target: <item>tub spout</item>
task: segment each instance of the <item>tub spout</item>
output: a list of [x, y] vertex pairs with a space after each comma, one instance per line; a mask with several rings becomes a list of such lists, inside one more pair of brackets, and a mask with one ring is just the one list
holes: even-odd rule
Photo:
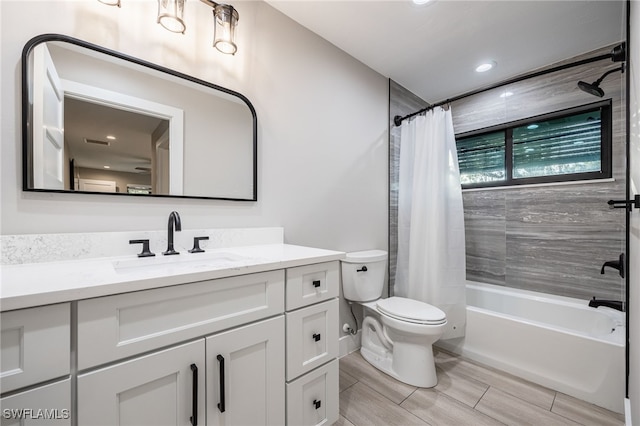
[[624, 302], [620, 301], [610, 300], [597, 300], [595, 296], [589, 301], [588, 306], [596, 308], [600, 306], [604, 306], [624, 312], [625, 310]]
[[624, 253], [622, 253], [617, 261], [608, 261], [604, 263], [601, 269], [601, 274], [605, 274], [605, 267], [610, 267], [619, 271], [619, 273], [620, 277], [624, 278], [625, 276]]

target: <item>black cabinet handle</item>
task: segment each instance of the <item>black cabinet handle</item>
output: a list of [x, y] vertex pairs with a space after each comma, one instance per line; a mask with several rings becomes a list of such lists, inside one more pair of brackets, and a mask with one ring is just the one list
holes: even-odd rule
[[319, 333], [314, 333], [312, 337], [313, 337], [314, 341], [318, 342], [319, 340], [320, 342], [321, 336]]
[[192, 415], [190, 419], [192, 426], [197, 426], [198, 402], [198, 369], [196, 364], [191, 364], [190, 368], [192, 372], [193, 377], [192, 386], [193, 386], [192, 393]]
[[320, 287], [321, 283], [321, 281], [319, 280], [314, 280], [312, 283], [315, 288], [316, 288]]
[[363, 267], [361, 269], [357, 269], [356, 272], [367, 272], [368, 270], [369, 269], [365, 266], [361, 266]]
[[217, 358], [219, 362], [219, 377], [220, 401], [217, 405], [220, 412], [225, 413], [225, 370], [224, 366], [225, 362], [224, 357], [218, 353]]
[[139, 240], [129, 240], [129, 244], [142, 244], [142, 252], [137, 254], [138, 257], [148, 257], [155, 256], [155, 254], [150, 251], [149, 239], [143, 239]]
[[313, 404], [316, 410], [320, 408], [321, 406], [321, 400], [315, 400], [314, 399]]

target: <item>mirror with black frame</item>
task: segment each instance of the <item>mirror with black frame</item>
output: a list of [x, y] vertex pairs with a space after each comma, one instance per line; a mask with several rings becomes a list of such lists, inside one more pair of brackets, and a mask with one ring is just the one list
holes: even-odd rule
[[25, 45], [22, 56], [23, 111], [23, 191], [63, 192], [199, 198], [251, 201], [257, 201], [257, 120], [255, 110], [247, 98], [236, 92], [163, 67], [67, 36], [48, 34], [35, 37]]

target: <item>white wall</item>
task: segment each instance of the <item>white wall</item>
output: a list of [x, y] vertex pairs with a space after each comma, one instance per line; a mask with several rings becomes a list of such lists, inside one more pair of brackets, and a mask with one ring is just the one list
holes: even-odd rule
[[[628, 308], [630, 341], [629, 348], [629, 396], [631, 404], [632, 424], [640, 424], [640, 264], [638, 260], [640, 256], [640, 209], [634, 209], [630, 216], [629, 243], [629, 304]], [[629, 37], [629, 51], [630, 95], [630, 178], [631, 196], [640, 193], [640, 5], [635, 0], [627, 3], [630, 7], [630, 19], [631, 33]]]
[[[206, 228], [283, 226], [287, 243], [346, 251], [387, 248], [388, 223], [387, 140], [388, 104], [388, 84], [386, 79], [262, 2], [233, 1], [239, 13], [238, 52], [235, 56], [222, 55], [212, 48], [212, 12], [200, 1], [186, 1], [187, 32], [183, 35], [170, 33], [156, 24], [157, 2], [153, 0], [122, 0], [122, 8], [109, 7], [94, 0], [43, 1], [1, 0], [0, 4], [1, 100], [1, 211], [0, 234], [5, 235], [18, 234], [149, 230], [164, 230], [169, 212], [175, 209], [181, 213], [183, 228]], [[21, 112], [20, 55], [24, 45], [31, 37], [44, 33], [59, 33], [75, 37], [203, 79], [239, 92], [248, 97], [256, 108], [258, 119], [258, 202], [149, 199], [96, 195], [26, 193], [21, 191]], [[346, 304], [341, 307], [341, 318], [350, 318]]]
[[[351, 57], [292, 21], [265, 3], [241, 1], [234, 3], [240, 14], [238, 37], [239, 52], [234, 56], [222, 55], [211, 47], [212, 25], [211, 11], [205, 4], [195, 1], [186, 2], [187, 33], [183, 35], [170, 33], [155, 23], [157, 8], [156, 0], [122, 0], [122, 8], [110, 7], [95, 1], [4, 1], [0, 2], [2, 71], [2, 219], [0, 233], [5, 234], [113, 231], [144, 229], [164, 229], [169, 211], [176, 208], [181, 214], [184, 226], [190, 228], [272, 226], [284, 226], [286, 242], [343, 250], [387, 247], [387, 80]], [[244, 203], [217, 201], [148, 199], [87, 195], [22, 193], [21, 186], [20, 54], [23, 46], [31, 37], [42, 33], [61, 33], [82, 39], [219, 84], [244, 94], [256, 106], [259, 128], [259, 166], [258, 203]]]

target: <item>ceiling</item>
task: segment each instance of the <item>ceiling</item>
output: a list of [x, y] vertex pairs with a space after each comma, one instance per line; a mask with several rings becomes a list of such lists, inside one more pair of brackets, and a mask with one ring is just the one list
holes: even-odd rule
[[[65, 122], [65, 141], [69, 150], [69, 154], [74, 160], [76, 167], [105, 170], [108, 166], [110, 171], [149, 174], [151, 169], [152, 135], [156, 129], [160, 127], [162, 119], [91, 102], [65, 96], [64, 112]], [[112, 135], [116, 138], [110, 141], [105, 135]]]
[[[624, 40], [626, 28], [624, 2], [619, 0], [601, 1], [567, 0], [557, 1], [535, 0], [484, 1], [434, 0], [422, 6], [414, 5], [411, 0], [372, 1], [366, 0], [334, 1], [326, 0], [265, 0], [272, 6], [386, 77], [390, 78], [430, 103], [437, 102], [502, 81], [514, 76]], [[498, 63], [493, 70], [483, 73], [475, 73], [475, 67], [488, 59]]]

